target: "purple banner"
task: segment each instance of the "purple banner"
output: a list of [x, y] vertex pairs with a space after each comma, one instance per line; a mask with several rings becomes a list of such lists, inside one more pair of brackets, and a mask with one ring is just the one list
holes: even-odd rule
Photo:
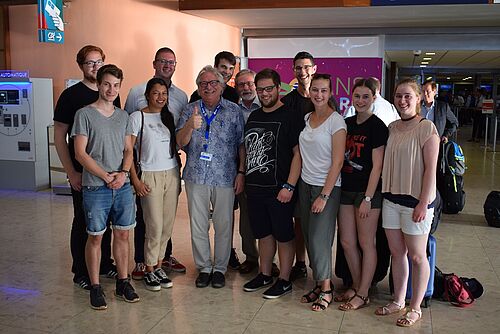
[[[383, 58], [315, 58], [315, 63], [317, 66], [317, 73], [326, 73], [332, 75], [333, 93], [339, 105], [341, 114], [350, 106], [351, 89], [355, 81], [360, 78], [375, 77], [381, 79]], [[261, 58], [257, 59], [248, 59], [248, 67], [257, 72], [265, 68], [271, 68], [277, 71], [280, 75], [282, 83], [280, 94], [284, 95], [293, 89], [297, 82], [294, 75], [293, 68], [293, 58]]]

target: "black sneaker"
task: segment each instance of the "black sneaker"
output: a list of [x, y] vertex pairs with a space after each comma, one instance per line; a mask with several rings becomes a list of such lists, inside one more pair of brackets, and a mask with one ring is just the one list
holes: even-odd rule
[[101, 272], [100, 275], [101, 276], [112, 279], [116, 279], [118, 276], [118, 274], [116, 266], [113, 263], [110, 268], [106, 271]]
[[145, 272], [144, 274], [143, 281], [147, 290], [152, 291], [159, 291], [161, 290], [161, 286], [159, 278], [156, 276], [154, 272]]
[[119, 279], [116, 281], [116, 285], [115, 296], [122, 298], [125, 301], [130, 303], [134, 303], [139, 301], [140, 299], [139, 297], [130, 283], [130, 281], [127, 277], [127, 279]]
[[230, 258], [228, 263], [228, 267], [233, 270], [238, 270], [240, 266], [240, 262], [239, 259], [235, 250], [235, 248], [233, 248], [231, 249]]
[[195, 282], [197, 288], [204, 288], [208, 286], [211, 280], [212, 274], [210, 273], [208, 273], [200, 272]]
[[273, 286], [272, 286], [263, 293], [263, 297], [267, 299], [275, 299], [285, 295], [291, 292], [292, 290], [292, 284], [290, 281], [286, 281], [282, 279], [278, 278], [278, 279]]
[[221, 288], [225, 286], [225, 277], [223, 273], [218, 271], [215, 271], [212, 276], [212, 287], [215, 288]]
[[173, 283], [169, 278], [165, 272], [162, 268], [158, 268], [154, 271], [154, 275], [157, 277], [160, 284], [161, 288], [171, 288], [173, 285]]
[[89, 278], [86, 276], [82, 276], [78, 278], [76, 278], [73, 280], [75, 285], [85, 290], [91, 290], [91, 286]]
[[292, 268], [290, 274], [289, 280], [292, 282], [298, 279], [305, 278], [307, 277], [307, 268], [304, 262], [297, 262]]
[[274, 282], [272, 276], [268, 276], [261, 273], [260, 272], [257, 276], [248, 282], [243, 286], [243, 290], [247, 292], [253, 292], [270, 285]]
[[90, 289], [90, 305], [92, 309], [99, 310], [103, 310], [107, 309], [107, 304], [105, 299], [105, 295], [101, 285], [97, 284], [98, 285], [93, 285]]

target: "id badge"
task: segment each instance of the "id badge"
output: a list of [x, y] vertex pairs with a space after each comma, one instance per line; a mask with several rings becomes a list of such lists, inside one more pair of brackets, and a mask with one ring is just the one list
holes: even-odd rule
[[214, 156], [210, 153], [204, 152], [201, 152], [200, 157], [201, 160], [210, 161], [212, 160], [212, 156]]

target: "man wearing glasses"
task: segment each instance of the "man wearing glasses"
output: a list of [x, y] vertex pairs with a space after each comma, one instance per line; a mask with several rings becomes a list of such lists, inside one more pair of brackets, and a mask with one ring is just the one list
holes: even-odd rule
[[[223, 51], [216, 54], [214, 62], [214, 66], [217, 70], [222, 76], [224, 81], [224, 86], [222, 96], [225, 99], [238, 104], [239, 99], [239, 95], [236, 89], [227, 84], [232, 77], [234, 72], [237, 60], [233, 53], [227, 51]], [[196, 89], [192, 94], [190, 98], [189, 103], [199, 100], [201, 97]]]
[[[60, 160], [69, 179], [73, 201], [74, 213], [70, 239], [70, 247], [73, 261], [72, 265], [73, 281], [77, 287], [90, 291], [90, 282], [85, 259], [85, 247], [88, 236], [86, 229], [85, 217], [83, 209], [83, 201], [81, 189], [83, 168], [75, 157], [74, 140], [70, 136], [77, 110], [98, 100], [99, 96], [96, 79], [97, 71], [104, 65], [105, 55], [101, 48], [92, 45], [88, 45], [80, 49], [76, 57], [76, 61], [83, 75], [83, 80], [63, 91], [58, 100], [54, 112], [54, 142]], [[107, 229], [103, 237], [101, 251], [101, 262], [100, 273], [114, 279], [118, 273], [111, 257], [111, 230]], [[114, 101], [115, 106], [120, 107], [120, 100], [119, 95]]]
[[[167, 47], [162, 47], [156, 53], [153, 62], [153, 67], [156, 71], [154, 76], [162, 79], [168, 84], [168, 107], [174, 118], [174, 122], [176, 125], [183, 109], [187, 104], [187, 94], [172, 83], [172, 77], [175, 71], [177, 62], [175, 54], [173, 50]], [[144, 250], [145, 226], [143, 216], [141, 202], [137, 196], [136, 203], [137, 208], [136, 215], [136, 220], [137, 224], [135, 229], [134, 240], [135, 251], [134, 260], [136, 264], [132, 274], [132, 279], [141, 280], [144, 278], [145, 267], [144, 262]], [[146, 82], [132, 87], [125, 102], [125, 110], [130, 114], [147, 106], [147, 102], [145, 96]], [[186, 272], [186, 267], [172, 256], [172, 242], [170, 238], [168, 242], [162, 266], [164, 270], [182, 273]]]
[[[241, 238], [242, 250], [246, 257], [245, 261], [239, 266], [239, 272], [242, 274], [246, 274], [251, 272], [258, 267], [258, 250], [257, 250], [255, 238], [251, 229], [248, 216], [247, 202], [245, 192], [241, 192], [237, 197], [240, 209], [239, 224], [239, 230]], [[261, 107], [260, 103], [257, 96], [254, 82], [255, 72], [248, 69], [244, 69], [236, 74], [235, 79], [236, 89], [240, 98], [239, 104], [246, 122], [251, 112]]]
[[[246, 167], [245, 186], [250, 222], [253, 234], [258, 240], [260, 261], [259, 274], [244, 285], [244, 291], [251, 292], [256, 291], [265, 287], [269, 287], [263, 294], [264, 298], [271, 299], [278, 298], [292, 291], [290, 276], [295, 250], [294, 243], [295, 237], [292, 218], [296, 199], [295, 187], [300, 176], [301, 166], [298, 143], [300, 131], [304, 128], [304, 120], [301, 114], [294, 112], [280, 101], [279, 96], [281, 79], [278, 73], [271, 69], [264, 69], [255, 76], [256, 91], [262, 107], [251, 113], [245, 126]], [[272, 261], [278, 248], [280, 271], [279, 277], [273, 285], [272, 270]]]
[[[297, 89], [293, 90], [281, 99], [284, 104], [288, 106], [290, 110], [303, 116], [312, 111], [314, 106], [310, 100], [309, 90], [313, 75], [316, 73], [317, 67], [314, 63], [314, 59], [312, 55], [305, 51], [301, 51], [294, 56], [293, 69], [298, 84]], [[298, 204], [294, 214], [294, 226], [296, 237], [296, 262], [291, 271], [290, 280], [293, 281], [297, 279], [307, 277], [307, 269], [305, 263], [306, 252], [300, 221], [300, 215], [299, 206]]]
[[[206, 287], [211, 283], [213, 288], [222, 288], [225, 284], [225, 277], [231, 250], [233, 218], [233, 205], [235, 194], [239, 194], [243, 189], [244, 181], [244, 155], [243, 140], [244, 118], [239, 106], [221, 97], [225, 82], [223, 76], [213, 67], [208, 65], [201, 70], [196, 79], [198, 90], [201, 100], [189, 104], [185, 107], [178, 124], [176, 137], [178, 145], [186, 152], [187, 160], [183, 172], [187, 197], [191, 228], [191, 238], [194, 261], [199, 273], [195, 283], [198, 288]], [[214, 262], [212, 266], [209, 233], [209, 207], [213, 208], [212, 220], [215, 232], [214, 255]], [[236, 163], [239, 156], [240, 166]]]

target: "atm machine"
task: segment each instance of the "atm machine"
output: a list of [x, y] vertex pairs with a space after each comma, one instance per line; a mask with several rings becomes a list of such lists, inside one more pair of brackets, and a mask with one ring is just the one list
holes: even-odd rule
[[47, 132], [47, 126], [52, 122], [53, 110], [53, 92], [52, 79], [44, 78], [30, 78], [27, 71], [0, 71], [0, 189], [35, 190], [41, 190], [49, 187], [49, 162]]

